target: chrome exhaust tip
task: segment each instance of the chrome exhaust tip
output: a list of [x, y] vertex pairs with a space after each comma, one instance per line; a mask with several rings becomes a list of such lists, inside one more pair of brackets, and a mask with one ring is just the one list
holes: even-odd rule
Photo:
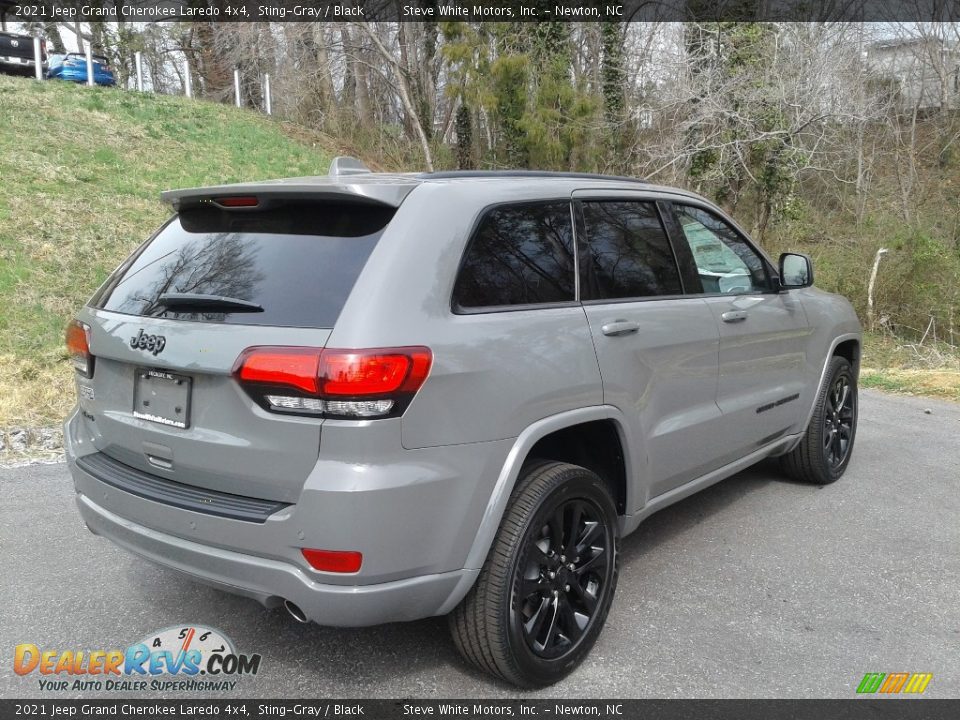
[[283, 600], [283, 606], [291, 617], [298, 622], [302, 624], [309, 623], [309, 620], [303, 611], [294, 603], [288, 600]]

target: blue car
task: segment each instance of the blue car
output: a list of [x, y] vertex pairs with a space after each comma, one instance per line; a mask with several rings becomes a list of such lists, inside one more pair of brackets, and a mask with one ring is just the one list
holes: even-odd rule
[[[47, 73], [47, 79], [60, 79], [77, 82], [88, 82], [86, 55], [82, 53], [68, 53], [64, 55], [60, 54], [50, 56]], [[111, 86], [116, 84], [115, 76], [110, 68], [107, 58], [99, 55], [93, 55], [92, 59], [94, 83], [98, 85]]]

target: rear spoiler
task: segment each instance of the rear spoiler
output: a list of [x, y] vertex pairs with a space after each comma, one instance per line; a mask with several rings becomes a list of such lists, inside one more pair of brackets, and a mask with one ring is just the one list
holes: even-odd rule
[[161, 194], [161, 200], [176, 209], [232, 197], [255, 197], [261, 200], [260, 208], [272, 201], [295, 200], [329, 200], [363, 203], [397, 208], [418, 183], [390, 184], [379, 183], [355, 184], [328, 184], [308, 183], [298, 184], [287, 181], [284, 185], [271, 185], [263, 183], [238, 184], [166, 191]]
[[271, 204], [271, 201], [296, 200], [331, 200], [370, 204], [397, 208], [420, 181], [413, 176], [372, 174], [368, 173], [351, 174], [338, 177], [323, 176], [250, 183], [232, 184], [198, 188], [171, 190], [161, 192], [161, 200], [173, 206], [174, 210], [207, 202], [215, 202], [226, 198], [253, 197], [258, 198], [260, 207]]

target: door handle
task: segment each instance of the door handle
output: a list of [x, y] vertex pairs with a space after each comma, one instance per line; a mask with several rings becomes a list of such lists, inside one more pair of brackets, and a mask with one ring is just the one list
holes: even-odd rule
[[633, 321], [621, 320], [616, 320], [602, 326], [601, 330], [604, 335], [609, 336], [621, 336], [637, 332], [639, 329], [639, 324]]
[[729, 323], [741, 322], [747, 320], [748, 314], [746, 311], [729, 311], [722, 313], [721, 318], [724, 322]]

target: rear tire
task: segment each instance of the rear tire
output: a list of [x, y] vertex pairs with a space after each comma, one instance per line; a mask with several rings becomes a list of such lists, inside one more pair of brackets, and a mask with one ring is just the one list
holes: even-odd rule
[[825, 485], [834, 482], [843, 475], [849, 463], [856, 434], [858, 411], [857, 382], [852, 366], [846, 358], [834, 356], [830, 361], [824, 383], [818, 394], [813, 414], [801, 443], [789, 453], [781, 457], [781, 467], [791, 477], [799, 481], [820, 485]]
[[540, 687], [553, 684], [574, 670], [589, 652], [600, 633], [608, 613], [617, 582], [618, 552], [617, 514], [609, 487], [596, 474], [582, 467], [558, 462], [541, 462], [526, 468], [519, 480], [490, 551], [473, 588], [448, 618], [453, 640], [465, 659], [479, 669], [521, 687]]

